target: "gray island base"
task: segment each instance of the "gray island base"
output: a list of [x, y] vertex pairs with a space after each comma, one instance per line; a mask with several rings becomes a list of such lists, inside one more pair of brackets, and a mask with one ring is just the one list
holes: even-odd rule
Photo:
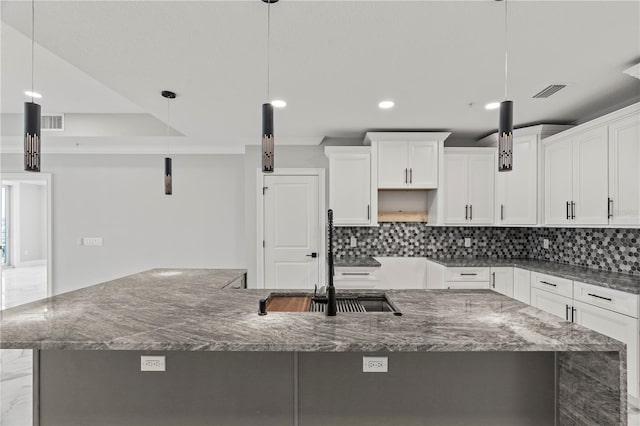
[[[34, 349], [35, 413], [36, 425], [156, 425], [508, 425], [626, 425], [626, 359], [624, 344], [488, 290], [419, 290], [387, 291], [388, 295], [402, 311], [402, 317], [383, 312], [339, 314], [331, 319], [318, 313], [271, 313], [263, 317], [257, 315], [258, 300], [269, 291], [221, 289], [240, 277], [244, 271], [154, 270], [2, 311], [0, 349]], [[388, 356], [388, 373], [362, 373], [362, 355]], [[144, 354], [166, 355], [166, 372], [140, 372], [140, 358]]]

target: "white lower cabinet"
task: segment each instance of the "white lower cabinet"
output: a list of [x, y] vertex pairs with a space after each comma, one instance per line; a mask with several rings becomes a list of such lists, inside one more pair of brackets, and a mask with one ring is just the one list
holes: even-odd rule
[[491, 267], [491, 289], [497, 292], [507, 296], [513, 298], [514, 288], [514, 268], [510, 267]]
[[533, 287], [531, 290], [531, 305], [537, 308], [569, 321], [571, 320], [573, 301], [571, 298], [563, 296]]
[[531, 304], [531, 273], [530, 271], [518, 268], [514, 268], [513, 298], [527, 304]]
[[490, 287], [489, 282], [456, 282], [450, 281], [445, 284], [447, 289], [489, 289]]
[[380, 267], [335, 267], [334, 284], [337, 290], [344, 289], [374, 289], [380, 287], [379, 271]]
[[638, 350], [639, 332], [638, 319], [602, 308], [575, 300], [573, 303], [575, 310], [574, 322], [607, 336], [625, 343], [627, 347], [627, 372], [628, 394], [634, 398], [638, 398], [638, 388], [639, 384], [638, 369]]
[[423, 257], [375, 257], [381, 263], [379, 279], [380, 278], [379, 288], [386, 289], [423, 289], [427, 288], [427, 259]]

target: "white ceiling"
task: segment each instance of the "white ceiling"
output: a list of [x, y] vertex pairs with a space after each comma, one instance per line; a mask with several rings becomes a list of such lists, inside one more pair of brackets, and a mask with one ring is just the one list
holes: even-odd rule
[[[285, 99], [289, 106], [276, 112], [276, 139], [281, 143], [306, 144], [319, 142], [324, 136], [351, 137], [362, 135], [366, 130], [451, 130], [454, 138], [478, 138], [496, 129], [498, 113], [484, 110], [484, 103], [503, 98], [503, 3], [490, 0], [456, 1], [282, 1], [272, 6], [272, 97]], [[42, 106], [56, 112], [148, 112], [163, 120], [166, 116], [166, 103], [159, 93], [163, 88], [177, 91], [178, 97], [172, 104], [171, 125], [187, 136], [218, 146], [257, 144], [260, 140], [260, 106], [266, 99], [266, 5], [259, 1], [160, 1], [36, 1], [36, 41], [52, 54], [48, 61], [40, 57], [49, 53], [37, 51], [36, 87], [46, 95]], [[615, 105], [640, 99], [640, 81], [621, 72], [640, 60], [640, 1], [510, 1], [509, 78], [510, 97], [515, 101], [515, 124], [573, 122]], [[12, 30], [2, 25], [2, 109], [9, 112], [24, 101], [23, 91], [28, 88], [29, 53], [27, 39], [11, 36]], [[2, 22], [27, 35], [30, 31], [30, 2], [2, 1]], [[568, 82], [572, 85], [545, 101], [530, 97], [550, 83]], [[377, 109], [378, 101], [392, 98], [397, 106], [388, 112]], [[80, 75], [94, 79], [94, 89], [86, 88]]]

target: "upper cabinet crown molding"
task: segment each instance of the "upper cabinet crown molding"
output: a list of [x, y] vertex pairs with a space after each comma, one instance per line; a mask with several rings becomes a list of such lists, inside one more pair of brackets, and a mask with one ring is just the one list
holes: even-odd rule
[[[539, 124], [539, 125], [531, 126], [514, 129], [514, 137], [520, 137], [536, 135], [543, 139], [567, 130], [572, 128], [572, 125]], [[496, 146], [498, 141], [498, 133], [495, 132], [477, 141], [478, 146]]]
[[365, 134], [364, 143], [366, 145], [370, 145], [374, 142], [379, 141], [422, 141], [426, 140], [437, 141], [444, 141], [452, 134], [449, 132], [368, 132]]
[[622, 118], [635, 115], [635, 116], [639, 116], [640, 112], [640, 102], [639, 102], [582, 124], [572, 127], [569, 129], [545, 138], [543, 139], [543, 143], [546, 144], [559, 139], [561, 140], [598, 127], [607, 125], [613, 121]]

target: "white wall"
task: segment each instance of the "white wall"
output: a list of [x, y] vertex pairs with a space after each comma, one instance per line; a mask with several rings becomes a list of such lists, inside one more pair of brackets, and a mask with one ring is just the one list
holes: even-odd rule
[[[242, 155], [190, 155], [173, 156], [173, 196], [165, 196], [163, 189], [163, 156], [153, 155], [44, 155], [42, 172], [52, 173], [53, 293], [58, 294], [155, 267], [174, 267], [241, 268], [245, 266], [244, 240], [244, 160]], [[22, 172], [22, 156], [18, 154], [3, 154], [0, 162], [3, 172]], [[81, 237], [104, 237], [103, 247], [80, 246]]]
[[[247, 287], [256, 288], [257, 250], [257, 233], [256, 224], [257, 218], [256, 214], [257, 210], [257, 190], [256, 185], [257, 171], [261, 166], [261, 146], [246, 146], [245, 153], [244, 189], [245, 193], [245, 245], [247, 277]], [[275, 168], [323, 168], [328, 170], [329, 164], [328, 158], [324, 154], [324, 147], [318, 146], [275, 146]], [[328, 188], [328, 173], [326, 173], [326, 188]], [[328, 196], [326, 204], [328, 207]]]

